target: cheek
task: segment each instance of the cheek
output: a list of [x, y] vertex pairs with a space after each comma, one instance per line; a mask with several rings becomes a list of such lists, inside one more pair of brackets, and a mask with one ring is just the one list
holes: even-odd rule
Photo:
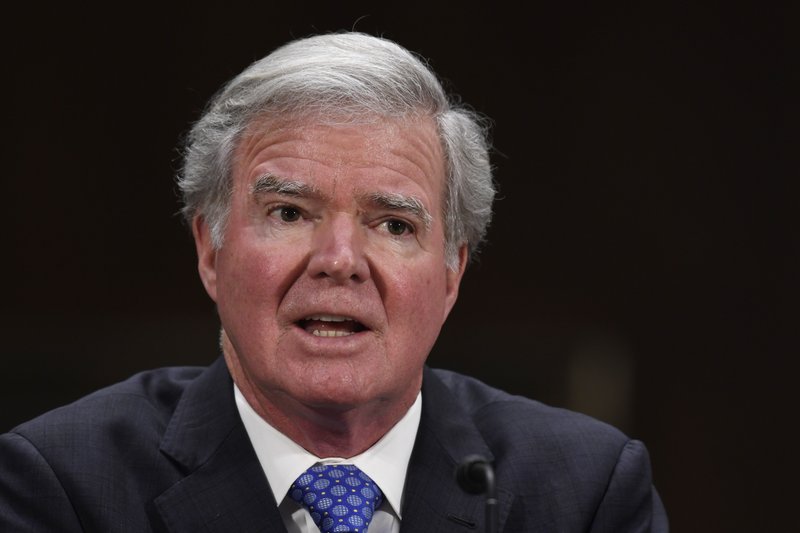
[[391, 286], [387, 288], [386, 298], [387, 312], [390, 322], [390, 326], [402, 329], [405, 343], [414, 344], [432, 345], [443, 323], [445, 300], [445, 285], [444, 276], [437, 270], [430, 267], [425, 268], [411, 269], [401, 272], [391, 280]]
[[218, 302], [220, 307], [244, 308], [257, 315], [271, 309], [273, 314], [276, 303], [285, 292], [291, 280], [292, 264], [298, 262], [291, 255], [291, 249], [275, 249], [265, 246], [243, 246], [238, 243], [230, 248], [231, 252], [225, 250], [220, 255], [218, 265], [219, 275]]

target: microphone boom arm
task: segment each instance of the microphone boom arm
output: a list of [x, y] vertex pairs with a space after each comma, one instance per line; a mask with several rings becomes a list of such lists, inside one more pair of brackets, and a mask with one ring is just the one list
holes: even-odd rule
[[463, 460], [456, 470], [456, 478], [459, 485], [465, 492], [472, 494], [486, 494], [485, 507], [485, 533], [496, 533], [498, 513], [497, 508], [497, 497], [494, 471], [489, 461], [480, 456], [469, 456]]

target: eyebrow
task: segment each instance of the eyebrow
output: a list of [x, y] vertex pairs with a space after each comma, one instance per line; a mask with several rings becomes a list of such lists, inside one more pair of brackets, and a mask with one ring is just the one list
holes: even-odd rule
[[312, 186], [298, 181], [287, 180], [279, 177], [273, 174], [266, 174], [257, 178], [252, 187], [252, 195], [257, 196], [272, 193], [295, 197], [317, 197], [321, 196], [318, 190]]
[[[422, 221], [426, 229], [430, 229], [433, 217], [420, 200], [414, 197], [396, 193], [377, 192], [364, 195], [362, 199], [371, 204], [392, 211], [408, 213]], [[270, 193], [302, 198], [306, 197], [319, 198], [323, 196], [319, 190], [312, 186], [302, 182], [284, 179], [272, 174], [266, 174], [256, 179], [252, 187], [252, 195], [258, 196]]]
[[422, 221], [426, 229], [430, 229], [432, 223], [433, 217], [420, 200], [416, 198], [396, 193], [373, 193], [365, 196], [370, 203], [389, 210], [396, 211], [406, 212], [414, 216]]

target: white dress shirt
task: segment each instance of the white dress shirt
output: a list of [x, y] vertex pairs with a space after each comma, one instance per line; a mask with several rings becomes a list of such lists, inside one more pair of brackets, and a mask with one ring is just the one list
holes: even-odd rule
[[359, 455], [349, 458], [320, 458], [310, 453], [262, 419], [248, 403], [234, 383], [234, 392], [238, 411], [265, 474], [288, 533], [319, 533], [319, 529], [314, 523], [308, 511], [288, 495], [289, 488], [301, 473], [316, 463], [341, 463], [354, 464], [375, 481], [384, 494], [383, 503], [376, 511], [369, 526], [369, 533], [399, 533], [403, 492], [408, 464], [418, 429], [421, 415], [421, 393], [401, 420], [373, 446]]

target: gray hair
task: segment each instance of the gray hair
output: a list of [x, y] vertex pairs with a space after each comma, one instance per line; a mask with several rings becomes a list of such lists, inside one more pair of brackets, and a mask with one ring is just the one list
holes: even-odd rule
[[489, 157], [488, 125], [483, 117], [448, 97], [437, 77], [425, 63], [406, 49], [389, 40], [357, 32], [348, 32], [313, 36], [289, 42], [251, 65], [227, 84], [212, 98], [203, 114], [187, 134], [183, 171], [177, 178], [183, 197], [183, 214], [190, 223], [195, 216], [203, 216], [209, 226], [213, 245], [217, 248], [222, 246], [225, 225], [230, 207], [232, 159], [240, 136], [255, 120], [266, 116], [332, 118], [350, 121], [372, 117], [397, 117], [430, 116], [436, 122], [445, 157], [447, 173], [444, 212], [447, 265], [454, 270], [458, 264], [458, 249], [466, 243], [472, 256], [484, 238], [491, 216], [495, 191]]

